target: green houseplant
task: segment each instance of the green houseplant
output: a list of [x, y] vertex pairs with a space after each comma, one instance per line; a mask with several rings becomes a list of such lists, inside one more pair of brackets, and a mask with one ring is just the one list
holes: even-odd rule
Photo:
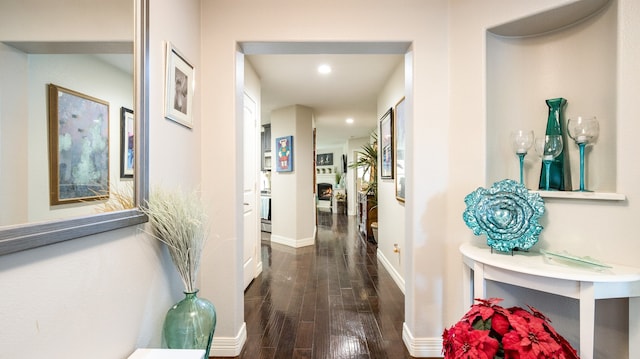
[[349, 167], [354, 169], [363, 168], [365, 177], [369, 173], [369, 180], [366, 186], [365, 191], [367, 194], [373, 196], [375, 206], [377, 203], [377, 165], [378, 159], [377, 140], [377, 135], [374, 131], [371, 136], [373, 141], [362, 146], [360, 150], [356, 151], [357, 155], [356, 161], [350, 164]]
[[367, 233], [370, 230], [373, 237], [373, 242], [377, 244], [377, 234], [378, 230], [377, 219], [377, 208], [377, 195], [378, 197], [377, 178], [378, 148], [377, 143], [378, 139], [375, 131], [371, 136], [372, 141], [362, 146], [360, 150], [356, 151], [356, 161], [350, 164], [350, 167], [355, 169], [362, 168], [364, 173], [363, 176], [369, 175], [369, 180], [363, 188], [367, 198], [367, 203], [368, 212], [366, 216], [367, 220], [362, 224], [371, 227], [366, 229]]
[[167, 246], [172, 261], [184, 285], [185, 298], [171, 307], [165, 317], [163, 328], [163, 339], [167, 347], [173, 349], [206, 349], [205, 357], [208, 357], [216, 324], [216, 313], [214, 305], [206, 299], [198, 297], [195, 285], [203, 249], [207, 238], [207, 219], [203, 204], [196, 192], [186, 193], [179, 191], [170, 191], [160, 188], [155, 188], [150, 194], [150, 198], [142, 211], [148, 215], [152, 232], [150, 234]]

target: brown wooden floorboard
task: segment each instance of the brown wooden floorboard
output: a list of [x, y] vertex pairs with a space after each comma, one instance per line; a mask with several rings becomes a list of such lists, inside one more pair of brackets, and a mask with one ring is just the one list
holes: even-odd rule
[[249, 286], [245, 292], [245, 318], [247, 329], [247, 341], [238, 359], [334, 359], [394, 359], [411, 358], [402, 340], [402, 325], [404, 321], [404, 296], [388, 273], [377, 260], [375, 244], [364, 241], [358, 234], [354, 217], [322, 211], [318, 213], [318, 229], [315, 245], [296, 249], [269, 242], [269, 234], [264, 232], [261, 247], [263, 271]]

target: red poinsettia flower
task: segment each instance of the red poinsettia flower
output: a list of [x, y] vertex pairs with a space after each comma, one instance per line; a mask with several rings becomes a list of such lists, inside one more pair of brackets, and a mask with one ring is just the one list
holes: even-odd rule
[[471, 325], [479, 315], [484, 322], [494, 314], [494, 307], [503, 299], [495, 298], [491, 298], [486, 300], [482, 299], [474, 299], [480, 304], [474, 304], [464, 317], [466, 319], [467, 319]]
[[[523, 359], [537, 359], [554, 357], [553, 353], [562, 352], [562, 348], [550, 334], [546, 330], [541, 319], [529, 314], [528, 316], [523, 313], [518, 313], [521, 315], [514, 315], [508, 318], [513, 329], [503, 336], [502, 342], [505, 352], [505, 357], [512, 357]], [[507, 356], [507, 352], [512, 355]], [[519, 354], [516, 357], [515, 353]]]
[[445, 358], [454, 359], [545, 359], [549, 358], [560, 359], [579, 359], [576, 350], [560, 335], [551, 327], [551, 321], [535, 308], [529, 306], [530, 312], [519, 307], [506, 309], [497, 305], [502, 299], [492, 298], [487, 300], [479, 299], [455, 326], [443, 331], [443, 351]]
[[466, 322], [462, 321], [457, 324], [449, 330], [445, 330], [443, 335], [444, 341], [444, 351], [446, 356], [461, 359], [493, 359], [498, 350], [499, 343], [496, 339], [491, 337], [489, 330], [476, 330]]

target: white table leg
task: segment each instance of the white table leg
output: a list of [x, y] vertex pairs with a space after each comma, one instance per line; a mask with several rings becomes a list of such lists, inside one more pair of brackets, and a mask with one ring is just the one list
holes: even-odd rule
[[473, 303], [473, 279], [471, 275], [472, 270], [467, 264], [463, 262], [462, 266], [463, 266], [462, 270], [463, 274], [463, 304], [466, 311]]
[[629, 358], [640, 358], [640, 297], [630, 297], [629, 300]]
[[595, 305], [594, 286], [592, 282], [580, 282], [580, 297], [579, 301], [580, 309], [580, 315], [579, 319], [580, 327], [580, 347], [579, 354], [582, 359], [593, 359], [594, 342], [595, 310]]
[[474, 275], [474, 298], [472, 299], [479, 298], [486, 299], [486, 282], [484, 278], [484, 264], [475, 262], [473, 267]]

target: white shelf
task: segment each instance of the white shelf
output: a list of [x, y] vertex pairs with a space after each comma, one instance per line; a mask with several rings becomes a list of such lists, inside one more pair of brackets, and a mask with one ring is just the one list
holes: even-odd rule
[[601, 200], [618, 201], [622, 201], [626, 200], [626, 195], [618, 193], [600, 192], [589, 192], [567, 191], [558, 191], [530, 190], [530, 192], [539, 193], [541, 197], [546, 198], [568, 199], [587, 200]]

